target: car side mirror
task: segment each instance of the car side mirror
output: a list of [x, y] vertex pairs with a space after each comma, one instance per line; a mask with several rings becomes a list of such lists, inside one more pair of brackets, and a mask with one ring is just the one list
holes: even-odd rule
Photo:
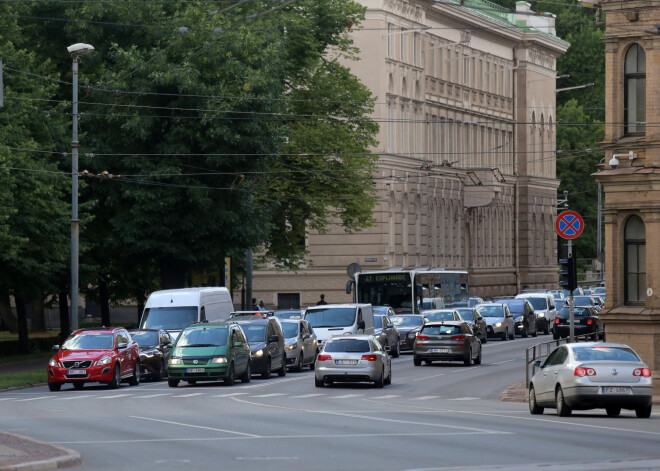
[[117, 348], [121, 350], [122, 349], [124, 349], [128, 347], [128, 343], [122, 342], [120, 343], [118, 343]]
[[308, 333], [304, 333], [302, 339], [303, 337], [303, 340], [309, 339], [312, 336]]
[[237, 342], [234, 342], [234, 347], [239, 347], [243, 346], [243, 342], [239, 341], [235, 341]]
[[391, 323], [387, 323], [389, 324], [386, 324], [386, 328], [392, 328], [395, 326]]
[[166, 345], [168, 349], [169, 348], [173, 348], [174, 346], [174, 344], [172, 343], [170, 343]]
[[392, 349], [388, 346], [384, 346], [383, 348], [385, 352], [387, 352], [389, 354], [391, 350]]
[[536, 360], [533, 362], [533, 366], [539, 368], [541, 367], [541, 360]]
[[268, 338], [268, 343], [275, 343], [279, 342], [279, 336], [277, 335], [272, 335], [272, 336]]
[[479, 321], [479, 322], [484, 320], [482, 316], [478, 316], [476, 320]]
[[364, 330], [366, 326], [365, 321], [363, 320], [359, 320], [357, 326], [358, 324], [358, 328]]
[[60, 349], [60, 345], [52, 345], [52, 350], [58, 350]]

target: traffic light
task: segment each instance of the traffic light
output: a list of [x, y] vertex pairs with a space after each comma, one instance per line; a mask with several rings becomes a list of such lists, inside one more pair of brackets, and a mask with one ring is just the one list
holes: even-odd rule
[[577, 278], [576, 261], [575, 252], [570, 257], [558, 260], [561, 266], [560, 272], [561, 278], [559, 285], [563, 288], [572, 292], [577, 286]]

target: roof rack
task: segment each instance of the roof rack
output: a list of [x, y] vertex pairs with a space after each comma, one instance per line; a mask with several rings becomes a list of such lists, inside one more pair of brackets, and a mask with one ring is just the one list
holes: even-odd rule
[[235, 311], [230, 314], [230, 318], [245, 317], [250, 317], [257, 318], [255, 317], [265, 318], [269, 317], [274, 316], [274, 311], [254, 311]]

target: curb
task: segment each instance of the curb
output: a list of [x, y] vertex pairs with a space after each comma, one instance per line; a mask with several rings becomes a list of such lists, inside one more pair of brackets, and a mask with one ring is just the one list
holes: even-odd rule
[[[9, 454], [0, 454], [0, 471], [40, 471], [60, 469], [82, 465], [82, 459], [79, 452], [59, 446], [39, 441], [20, 435], [4, 432], [0, 432], [0, 448]], [[51, 455], [52, 457], [41, 459], [44, 455]], [[39, 453], [34, 454], [36, 448]]]

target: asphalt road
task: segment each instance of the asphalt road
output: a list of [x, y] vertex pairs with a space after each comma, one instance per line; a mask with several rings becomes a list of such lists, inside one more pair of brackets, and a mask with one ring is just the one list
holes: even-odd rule
[[370, 470], [527, 469], [563, 470], [660, 469], [660, 416], [655, 412], [650, 419], [636, 419], [633, 411], [623, 411], [620, 418], [608, 418], [603, 411], [578, 412], [567, 418], [558, 418], [551, 409], [542, 416], [530, 416], [526, 403], [499, 402], [500, 394], [506, 387], [524, 380], [524, 347], [550, 339], [549, 335], [533, 339], [485, 343], [482, 366], [466, 367], [459, 363], [413, 367], [411, 354], [393, 360], [393, 385], [378, 390], [368, 385], [335, 385], [321, 389], [314, 387], [313, 372], [290, 373], [282, 379], [275, 375], [269, 380], [253, 378], [250, 384], [228, 387], [214, 382], [168, 388], [167, 383], [143, 383], [135, 388], [124, 384], [116, 391], [95, 384], [78, 391], [67, 385], [58, 393], [42, 387], [0, 393], [0, 416], [3, 430], [73, 449], [81, 453], [85, 469], [102, 470], [135, 469], [143, 470], [208, 469], [277, 471]]

